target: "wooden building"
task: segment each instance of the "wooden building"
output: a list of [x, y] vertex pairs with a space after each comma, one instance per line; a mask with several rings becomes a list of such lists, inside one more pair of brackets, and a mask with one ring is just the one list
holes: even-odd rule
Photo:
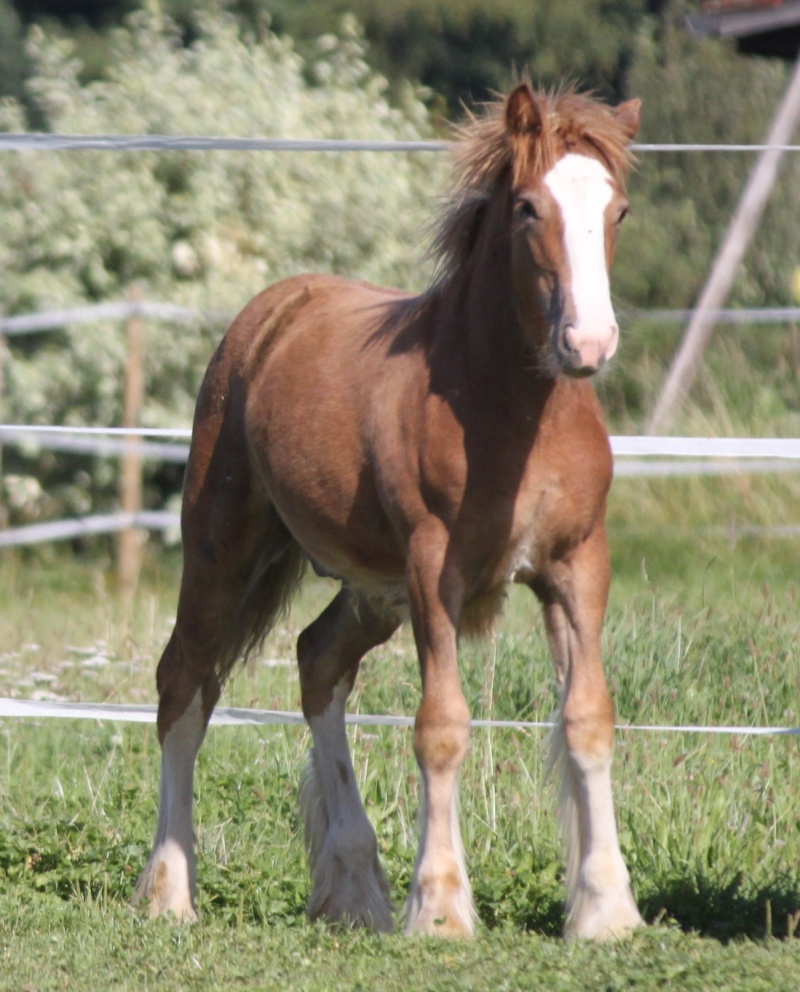
[[695, 34], [734, 39], [738, 51], [744, 54], [778, 57], [795, 62], [800, 52], [800, 0], [706, 0], [700, 7], [699, 11], [688, 16], [687, 20], [689, 28]]

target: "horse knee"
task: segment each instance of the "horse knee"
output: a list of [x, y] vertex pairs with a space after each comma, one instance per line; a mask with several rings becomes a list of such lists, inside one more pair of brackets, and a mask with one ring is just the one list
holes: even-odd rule
[[613, 750], [615, 731], [615, 710], [612, 698], [607, 691], [598, 693], [589, 699], [577, 700], [567, 697], [562, 714], [563, 731], [568, 752], [574, 756], [579, 756], [589, 759], [606, 759]]
[[336, 650], [327, 618], [324, 614], [298, 636], [297, 653], [303, 710], [307, 719], [323, 714], [330, 704], [335, 688], [349, 674], [349, 681], [346, 685], [348, 695], [355, 677], [355, 671], [349, 672], [350, 664], [345, 664]]
[[446, 707], [440, 701], [436, 707], [424, 701], [417, 714], [414, 732], [414, 749], [420, 767], [431, 772], [441, 772], [459, 768], [466, 753], [469, 738], [470, 716], [466, 702], [462, 696], [451, 701]]
[[320, 656], [319, 643], [320, 639], [316, 629], [316, 621], [301, 632], [297, 640], [296, 650], [301, 682], [312, 674], [316, 666], [315, 663]]

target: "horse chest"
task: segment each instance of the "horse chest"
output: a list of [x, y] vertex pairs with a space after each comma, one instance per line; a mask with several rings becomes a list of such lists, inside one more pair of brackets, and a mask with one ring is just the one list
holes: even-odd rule
[[582, 477], [579, 473], [553, 473], [520, 492], [516, 506], [506, 548], [499, 571], [505, 581], [528, 582], [546, 571], [553, 561], [566, 555], [584, 540], [602, 518], [605, 505], [606, 487], [597, 476]]

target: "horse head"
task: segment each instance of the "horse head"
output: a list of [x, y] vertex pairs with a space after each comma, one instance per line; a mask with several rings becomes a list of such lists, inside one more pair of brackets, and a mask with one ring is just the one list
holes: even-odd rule
[[580, 377], [595, 373], [616, 353], [619, 331], [610, 295], [609, 272], [614, 257], [618, 231], [629, 207], [623, 181], [630, 162], [629, 146], [638, 128], [640, 100], [632, 100], [612, 109], [585, 95], [569, 92], [558, 96], [538, 95], [524, 82], [507, 97], [504, 121], [510, 152], [511, 261], [517, 313], [530, 349], [535, 349], [550, 371]]

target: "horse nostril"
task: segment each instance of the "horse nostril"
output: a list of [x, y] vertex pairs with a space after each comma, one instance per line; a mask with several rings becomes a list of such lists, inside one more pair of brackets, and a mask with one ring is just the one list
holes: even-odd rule
[[577, 354], [577, 349], [574, 343], [574, 337], [575, 325], [571, 323], [564, 323], [559, 328], [557, 340], [559, 348], [565, 355], [573, 356]]

